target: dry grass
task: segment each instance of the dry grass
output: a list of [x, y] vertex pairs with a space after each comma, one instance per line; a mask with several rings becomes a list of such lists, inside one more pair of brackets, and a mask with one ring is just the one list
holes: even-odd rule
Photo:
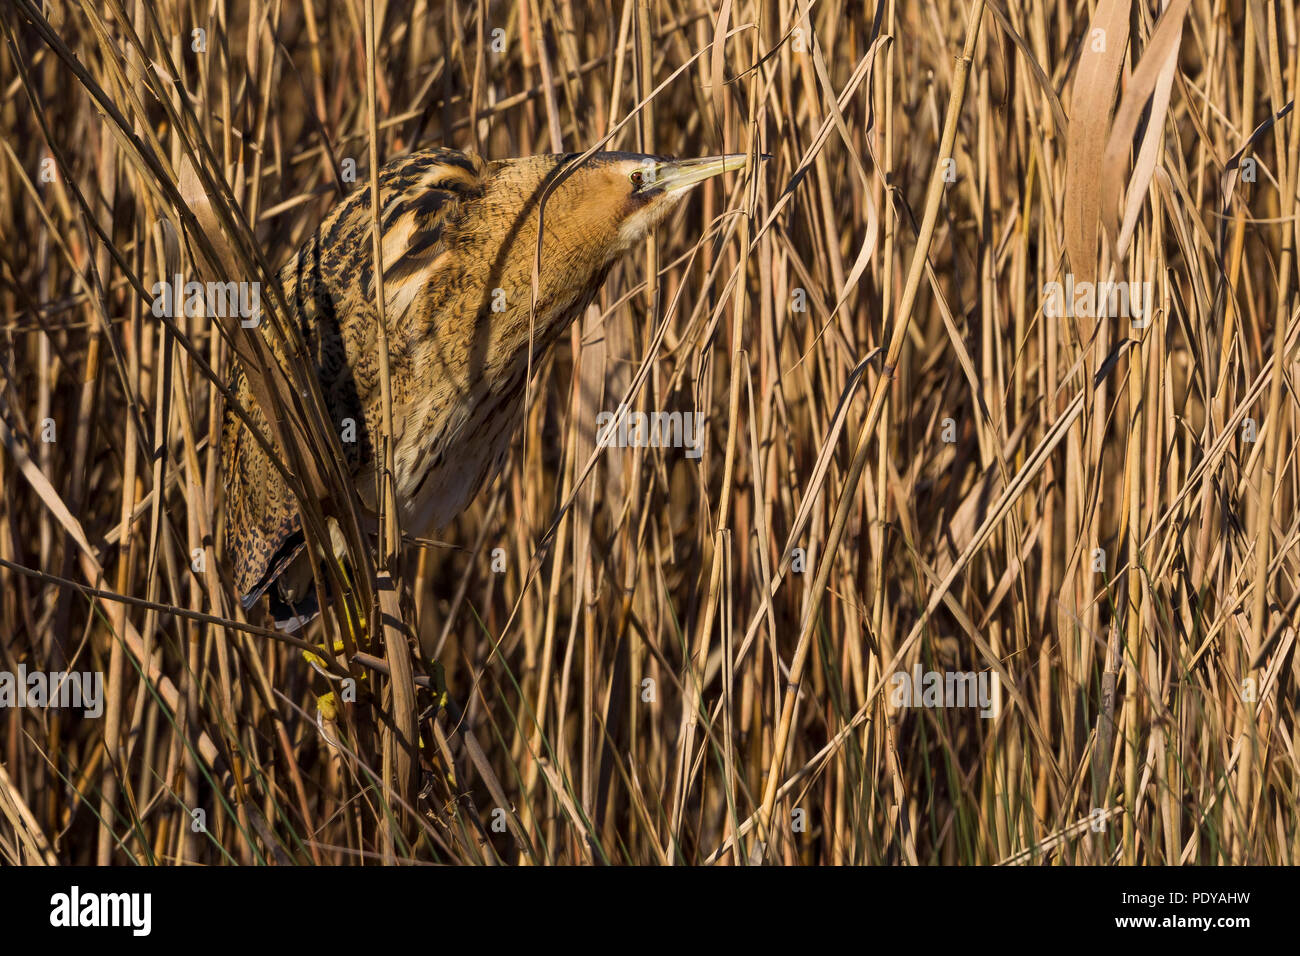
[[[2, 0], [0, 243], [0, 671], [77, 669], [106, 675], [104, 715], [31, 707], [0, 709], [0, 859], [32, 862], [998, 863], [1297, 863], [1296, 625], [1300, 589], [1296, 249], [1300, 142], [1296, 6], [1279, 0], [881, 0], [868, 12], [837, 0], [412, 3], [121, 2]], [[437, 542], [408, 542], [395, 563], [352, 540], [356, 567], [392, 567], [402, 591], [359, 587], [305, 636], [346, 645], [318, 668], [234, 599], [223, 557], [218, 439], [226, 369], [268, 338], [294, 349], [269, 278], [343, 191], [369, 187], [372, 164], [427, 142], [474, 148], [490, 158], [603, 146], [686, 156], [758, 149], [774, 156], [756, 175], [710, 182], [649, 248], [614, 272], [600, 300], [536, 374], [509, 468]], [[279, 455], [295, 478], [309, 527], [350, 509], [334, 437], [309, 374], [265, 365], [266, 400], [287, 422]], [[186, 274], [262, 280], [268, 320], [257, 334], [200, 316], [163, 323], [150, 314], [152, 284], [179, 266]], [[697, 410], [708, 417], [701, 459], [672, 448], [595, 448], [596, 415], [625, 401], [637, 410]], [[1043, 288], [1066, 275], [1151, 283], [1150, 321], [1046, 315]], [[891, 707], [892, 674], [913, 669], [998, 673], [1001, 711]], [[359, 701], [324, 698], [351, 675]]]

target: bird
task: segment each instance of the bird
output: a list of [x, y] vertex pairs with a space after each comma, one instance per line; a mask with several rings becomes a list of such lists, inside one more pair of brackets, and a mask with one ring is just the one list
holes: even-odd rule
[[[405, 533], [424, 536], [448, 525], [504, 465], [521, 407], [530, 361], [536, 363], [597, 294], [614, 263], [645, 239], [700, 182], [749, 167], [748, 153], [684, 159], [624, 152], [550, 154], [495, 160], [445, 147], [428, 147], [391, 160], [378, 173], [385, 327], [389, 352], [393, 434], [392, 475], [398, 521]], [[375, 281], [370, 188], [361, 188], [339, 201], [277, 274], [290, 314], [306, 345], [328, 413], [343, 435], [352, 421], [354, 440], [340, 444], [366, 517], [376, 516], [382, 412], [379, 319]], [[222, 427], [221, 465], [226, 513], [225, 552], [245, 611], [265, 596], [276, 628], [293, 633], [315, 618], [321, 605], [295, 499], [268, 455], [272, 434], [251, 392], [245, 369], [236, 360], [229, 380], [230, 392], [247, 413], [248, 422], [227, 407]], [[543, 235], [535, 296], [532, 284], [539, 225]], [[334, 527], [332, 547], [342, 555], [342, 537]], [[249, 424], [259, 429], [267, 444], [255, 440]]]

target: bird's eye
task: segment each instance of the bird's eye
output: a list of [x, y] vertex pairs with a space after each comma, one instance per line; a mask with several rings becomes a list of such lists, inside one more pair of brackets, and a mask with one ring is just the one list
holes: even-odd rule
[[642, 186], [643, 180], [643, 175], [640, 170], [636, 170], [631, 173], [629, 177], [634, 189], [638, 189]]

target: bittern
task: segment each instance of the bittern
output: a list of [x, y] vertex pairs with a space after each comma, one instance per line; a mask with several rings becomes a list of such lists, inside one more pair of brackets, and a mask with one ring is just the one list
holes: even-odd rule
[[[530, 355], [537, 361], [593, 299], [614, 262], [643, 239], [700, 181], [748, 165], [744, 154], [685, 160], [627, 153], [596, 153], [575, 167], [578, 154], [538, 156], [489, 162], [448, 148], [417, 150], [382, 167], [379, 177], [383, 288], [390, 367], [395, 501], [400, 525], [408, 534], [425, 535], [448, 524], [503, 465], [522, 400]], [[284, 296], [314, 362], [328, 412], [343, 432], [347, 419], [355, 423], [355, 440], [342, 445], [361, 503], [373, 518], [376, 513], [382, 410], [370, 188], [361, 188], [337, 205], [280, 273]], [[245, 608], [267, 593], [277, 627], [296, 631], [319, 611], [314, 579], [294, 499], [283, 479], [241, 418], [226, 410], [221, 461], [227, 506], [227, 550]], [[235, 368], [231, 389], [269, 443], [271, 435], [242, 369]], [[539, 219], [543, 230], [536, 295], [532, 287]]]

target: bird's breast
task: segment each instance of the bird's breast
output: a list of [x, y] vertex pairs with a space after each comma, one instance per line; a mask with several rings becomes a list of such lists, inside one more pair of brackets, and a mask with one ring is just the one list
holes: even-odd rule
[[471, 389], [470, 401], [452, 401], [442, 408], [431, 408], [417, 415], [418, 423], [408, 425], [397, 445], [394, 465], [397, 493], [401, 504], [403, 527], [410, 533], [422, 536], [448, 525], [472, 500], [482, 486], [498, 473], [504, 463], [514, 430], [520, 423], [523, 371], [510, 375], [497, 389]]

